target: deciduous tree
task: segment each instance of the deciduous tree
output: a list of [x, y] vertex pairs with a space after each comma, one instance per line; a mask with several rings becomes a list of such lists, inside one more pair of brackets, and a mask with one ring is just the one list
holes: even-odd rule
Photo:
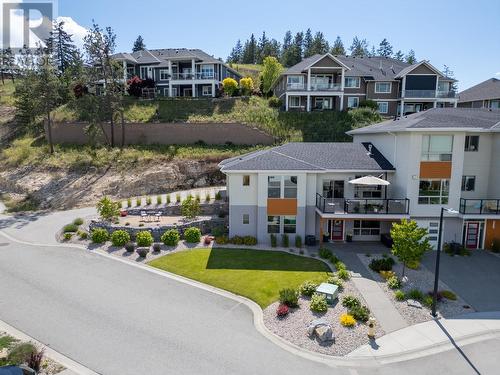
[[283, 70], [283, 67], [275, 57], [265, 57], [263, 64], [263, 68], [261, 74], [261, 80], [263, 95], [268, 96], [274, 84], [277, 80]]

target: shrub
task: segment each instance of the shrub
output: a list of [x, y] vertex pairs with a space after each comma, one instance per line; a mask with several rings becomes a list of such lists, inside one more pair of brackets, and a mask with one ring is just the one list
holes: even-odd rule
[[222, 85], [224, 93], [229, 96], [232, 96], [237, 92], [238, 88], [238, 84], [236, 80], [232, 78], [228, 77], [222, 81]]
[[171, 198], [170, 194], [167, 194], [166, 197], [166, 203], [168, 206], [171, 202]]
[[420, 267], [420, 262], [417, 260], [411, 260], [413, 261], [409, 261], [406, 263], [406, 267], [413, 270], [418, 270]]
[[325, 295], [321, 294], [315, 294], [317, 293], [313, 294], [311, 298], [310, 307], [311, 311], [316, 312], [326, 312], [328, 308], [328, 306]]
[[137, 253], [140, 257], [145, 258], [149, 252], [149, 248], [143, 247], [137, 249]]
[[159, 195], [156, 197], [156, 201], [157, 205], [161, 205], [162, 203], [162, 197], [163, 196]]
[[189, 243], [196, 243], [200, 242], [201, 236], [201, 232], [199, 228], [195, 227], [188, 227], [184, 232], [184, 239]]
[[32, 369], [38, 373], [39, 373], [41, 368], [42, 362], [44, 355], [44, 349], [40, 350], [35, 349], [34, 353], [33, 351], [27, 361], [27, 366]]
[[394, 259], [391, 257], [386, 256], [386, 257], [376, 259], [372, 259], [370, 263], [369, 264], [370, 269], [371, 269], [376, 272], [385, 271], [391, 271], [395, 263]]
[[249, 246], [255, 246], [257, 243], [257, 239], [255, 237], [251, 236], [245, 236], [243, 239], [243, 241], [244, 245]]
[[336, 276], [341, 279], [345, 281], [350, 279], [350, 276], [349, 271], [348, 271], [345, 269], [340, 269], [336, 272]]
[[387, 280], [392, 277], [396, 276], [396, 273], [393, 271], [383, 271], [383, 270], [378, 273], [386, 280]]
[[295, 238], [295, 247], [300, 248], [302, 247], [302, 239], [300, 235], [296, 235]]
[[283, 318], [288, 315], [289, 311], [289, 307], [285, 304], [280, 304], [277, 309], [276, 312], [276, 316], [277, 314], [278, 318]]
[[78, 228], [78, 226], [74, 224], [68, 224], [63, 227], [63, 232], [66, 233], [73, 232], [77, 232]]
[[210, 202], [211, 198], [209, 193], [206, 193], [205, 200], [205, 202]]
[[129, 197], [127, 200], [127, 206], [128, 208], [132, 207], [132, 201]]
[[423, 298], [423, 293], [418, 289], [410, 289], [412, 290], [408, 291], [407, 295], [406, 295], [408, 299], [412, 299], [414, 300], [421, 301]]
[[319, 254], [320, 258], [324, 259], [328, 259], [330, 257], [331, 253], [329, 249], [325, 248], [320, 248], [319, 250]]
[[19, 365], [28, 363], [30, 358], [33, 353], [37, 353], [38, 351], [35, 345], [26, 341], [25, 343], [20, 343], [14, 346], [9, 352], [7, 358], [7, 363], [18, 366]]
[[176, 195], [176, 203], [180, 203], [181, 201], [181, 196], [178, 192]]
[[222, 196], [219, 190], [215, 195], [215, 200], [219, 201], [220, 200], [222, 199]]
[[197, 193], [195, 197], [195, 200], [198, 202], [202, 201], [201, 200], [201, 198], [199, 194]]
[[235, 236], [230, 239], [230, 242], [235, 245], [242, 245], [244, 240], [243, 237], [239, 236]]
[[347, 308], [350, 309], [354, 308], [355, 307], [361, 306], [361, 304], [358, 298], [355, 297], [350, 295], [346, 295], [348, 296], [343, 297], [342, 302], [342, 306]]
[[[441, 301], [443, 298], [442, 294], [439, 290], [436, 294], [436, 299], [437, 301]], [[434, 293], [432, 292], [434, 291], [429, 291], [427, 294], [427, 295], [432, 297]], [[425, 299], [425, 296], [424, 297]]]
[[329, 256], [331, 257], [329, 258], [331, 263], [335, 265], [338, 261], [339, 263], [339, 261], [338, 257], [334, 254], [333, 253]]
[[357, 321], [367, 322], [369, 318], [370, 312], [369, 308], [367, 306], [361, 305], [363, 306], [355, 306], [349, 309], [349, 314], [353, 316]]
[[395, 293], [395, 299], [399, 301], [402, 301], [406, 299], [406, 297], [405, 293], [401, 290], [396, 290]]
[[274, 96], [273, 96], [268, 99], [268, 105], [273, 108], [279, 108], [282, 106], [282, 102], [278, 97]]
[[344, 288], [343, 287], [343, 281], [337, 277], [332, 276], [327, 279], [327, 283], [333, 284], [337, 286], [340, 289]]
[[88, 238], [88, 233], [82, 230], [79, 230], [77, 233], [77, 234], [81, 240], [84, 240]]
[[346, 265], [342, 262], [337, 260], [334, 264], [336, 269], [339, 271], [341, 270], [345, 270], [347, 269]]
[[362, 99], [359, 103], [359, 107], [361, 108], [365, 107], [370, 108], [374, 110], [378, 110], [378, 105], [375, 101], [367, 99], [363, 100]]
[[140, 247], [150, 247], [153, 242], [153, 238], [152, 234], [148, 231], [141, 231], [137, 233], [136, 238], [137, 246]]
[[161, 240], [165, 245], [170, 246], [177, 246], [178, 243], [180, 239], [180, 235], [177, 229], [170, 229], [163, 233], [161, 237]]
[[132, 242], [127, 242], [129, 243], [125, 244], [125, 248], [127, 252], [133, 252], [135, 249], [135, 244]]
[[68, 233], [64, 233], [64, 240], [69, 240], [73, 237], [73, 233], [71, 232], [66, 232]]
[[160, 252], [161, 250], [161, 244], [159, 243], [154, 243], [153, 246], [153, 251], [156, 252]]
[[396, 289], [400, 288], [401, 284], [399, 279], [397, 276], [393, 276], [387, 279], [387, 284], [390, 289]]
[[288, 234], [283, 234], [282, 237], [282, 246], [285, 247], [289, 247], [289, 238]]
[[99, 216], [104, 220], [111, 221], [118, 216], [120, 212], [121, 204], [113, 201], [106, 196], [99, 200], [96, 206]]
[[76, 218], [75, 220], [74, 218], [73, 224], [78, 226], [83, 224], [83, 222], [84, 222], [82, 218]]
[[152, 201], [152, 199], [149, 195], [146, 199], [146, 205], [149, 205], [147, 206], [151, 205]]
[[290, 307], [297, 307], [298, 305], [298, 293], [295, 289], [287, 288], [279, 291], [279, 300], [281, 304], [284, 304]]
[[457, 296], [451, 291], [447, 290], [443, 290], [440, 292], [442, 296], [443, 297], [449, 300], [453, 300], [453, 301], [457, 300]]
[[433, 297], [428, 295], [424, 295], [422, 301], [423, 305], [429, 308], [431, 308], [433, 304]]
[[216, 243], [222, 245], [229, 243], [229, 241], [228, 236], [224, 235], [223, 235], [215, 237], [215, 239]]
[[244, 77], [246, 78], [241, 78], [239, 82], [241, 91], [243, 95], [250, 95], [252, 92], [254, 88], [254, 84], [252, 78], [250, 77]]
[[274, 248], [277, 247], [277, 238], [275, 234], [271, 234], [270, 236], [271, 246], [272, 247]]
[[356, 321], [352, 315], [345, 313], [343, 313], [340, 317], [340, 322], [342, 326], [347, 327], [354, 327], [356, 323]]
[[181, 204], [181, 211], [183, 216], [189, 219], [193, 219], [197, 217], [200, 213], [200, 207], [199, 202], [197, 199], [193, 199], [193, 198], [190, 194]]
[[130, 236], [128, 232], [124, 230], [115, 230], [111, 235], [111, 241], [114, 247], [115, 246], [124, 246], [126, 243], [130, 241]]
[[311, 296], [315, 293], [316, 289], [318, 286], [318, 284], [312, 281], [304, 281], [299, 288], [300, 294], [304, 296]]
[[91, 234], [91, 238], [93, 243], [98, 243], [98, 244], [106, 242], [109, 238], [109, 235], [107, 230], [102, 228], [97, 228], [93, 230]]
[[140, 207], [142, 204], [142, 199], [140, 198], [136, 198], [136, 206]]

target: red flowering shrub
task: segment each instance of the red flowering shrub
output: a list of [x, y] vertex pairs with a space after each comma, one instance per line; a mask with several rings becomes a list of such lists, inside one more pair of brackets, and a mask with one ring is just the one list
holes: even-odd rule
[[289, 314], [289, 308], [288, 306], [284, 304], [280, 304], [277, 309], [276, 312], [277, 316], [280, 318], [282, 318]]

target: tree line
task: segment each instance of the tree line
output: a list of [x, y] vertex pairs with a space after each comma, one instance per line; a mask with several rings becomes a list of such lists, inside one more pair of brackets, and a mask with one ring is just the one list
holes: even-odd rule
[[378, 46], [370, 45], [366, 39], [362, 39], [357, 36], [354, 37], [350, 46], [346, 48], [340, 36], [337, 36], [333, 43], [329, 43], [322, 31], [314, 32], [309, 27], [305, 32], [299, 31], [293, 36], [290, 30], [286, 32], [281, 43], [273, 38], [268, 38], [264, 30], [258, 41], [253, 33], [250, 36], [244, 43], [238, 40], [227, 58], [227, 63], [256, 64], [262, 64], [265, 57], [270, 56], [276, 57], [286, 68], [295, 65], [303, 59], [316, 54], [325, 54], [329, 52], [334, 55], [349, 55], [357, 57], [372, 56], [377, 56], [390, 57], [411, 64], [417, 62], [414, 50], [410, 49], [407, 53], [395, 49], [385, 37]]

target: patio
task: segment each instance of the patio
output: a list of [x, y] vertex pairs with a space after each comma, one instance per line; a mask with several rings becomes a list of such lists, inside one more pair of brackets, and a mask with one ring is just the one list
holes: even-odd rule
[[[181, 216], [158, 216], [153, 213], [151, 213], [144, 216], [130, 215], [122, 217], [119, 217], [118, 221], [117, 226], [125, 226], [136, 227], [151, 228], [165, 226], [176, 225], [180, 225], [188, 223], [193, 220], [187, 220]], [[213, 216], [198, 216], [196, 220], [210, 220]]]

